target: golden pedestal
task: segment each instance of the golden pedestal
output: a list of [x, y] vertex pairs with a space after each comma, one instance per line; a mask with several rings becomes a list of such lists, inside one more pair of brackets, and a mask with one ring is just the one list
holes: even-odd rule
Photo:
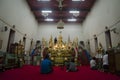
[[50, 49], [50, 57], [54, 65], [58, 66], [63, 65], [64, 65], [66, 61], [70, 60], [71, 56], [72, 58], [71, 51], [71, 50], [64, 49], [60, 49], [54, 50], [56, 49]]

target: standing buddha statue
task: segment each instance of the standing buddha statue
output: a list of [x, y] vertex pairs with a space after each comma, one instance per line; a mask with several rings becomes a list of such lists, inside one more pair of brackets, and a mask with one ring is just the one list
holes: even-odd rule
[[62, 41], [63, 43], [62, 39], [62, 35], [60, 34], [58, 38], [58, 45], [61, 46], [62, 46]]
[[53, 41], [52, 34], [49, 41], [49, 46], [50, 48], [53, 47]]

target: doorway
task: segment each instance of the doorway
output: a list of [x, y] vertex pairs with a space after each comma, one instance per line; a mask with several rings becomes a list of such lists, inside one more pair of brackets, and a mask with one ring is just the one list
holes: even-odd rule
[[14, 30], [10, 29], [9, 37], [8, 42], [7, 48], [7, 52], [10, 52], [10, 45], [14, 42], [15, 32]]
[[106, 44], [107, 49], [112, 48], [111, 36], [110, 31], [111, 30], [109, 30], [105, 31]]

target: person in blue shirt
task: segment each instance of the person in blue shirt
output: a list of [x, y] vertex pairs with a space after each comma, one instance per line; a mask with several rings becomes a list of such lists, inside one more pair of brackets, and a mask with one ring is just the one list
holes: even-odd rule
[[40, 70], [42, 74], [45, 74], [53, 72], [52, 63], [50, 59], [49, 60], [49, 55], [47, 54], [44, 59], [41, 63], [40, 68], [42, 69]]

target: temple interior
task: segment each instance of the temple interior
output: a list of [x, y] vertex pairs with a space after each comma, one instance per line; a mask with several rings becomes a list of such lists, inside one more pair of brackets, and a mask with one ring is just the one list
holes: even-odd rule
[[[85, 66], [89, 66], [90, 64], [90, 60], [95, 56], [98, 62], [97, 65], [100, 71], [101, 69], [102, 71], [102, 60], [105, 53], [107, 51], [109, 52], [108, 56], [109, 70], [107, 70], [111, 73], [120, 75], [120, 4], [119, 6], [120, 0], [79, 0], [81, 1], [73, 0], [0, 0], [0, 72], [0, 76], [2, 76], [1, 72], [5, 72], [12, 69], [21, 68], [25, 66], [25, 65], [36, 66], [40, 66], [41, 62], [48, 53], [54, 67], [58, 67], [65, 66], [65, 65], [69, 60], [73, 59], [75, 60], [75, 64], [80, 67]], [[52, 12], [42, 13], [42, 9], [48, 10], [52, 10]], [[77, 13], [70, 13], [69, 10], [76, 10], [79, 12]], [[48, 21], [44, 20], [49, 18], [53, 18], [55, 20]], [[68, 18], [75, 19], [75, 21], [71, 21], [67, 20]], [[48, 52], [46, 52], [46, 49], [48, 49]], [[115, 79], [115, 80], [120, 80], [120, 77], [119, 79]], [[5, 80], [7, 79], [3, 79], [1, 80]], [[114, 80], [114, 79], [110, 79], [110, 80]]]

